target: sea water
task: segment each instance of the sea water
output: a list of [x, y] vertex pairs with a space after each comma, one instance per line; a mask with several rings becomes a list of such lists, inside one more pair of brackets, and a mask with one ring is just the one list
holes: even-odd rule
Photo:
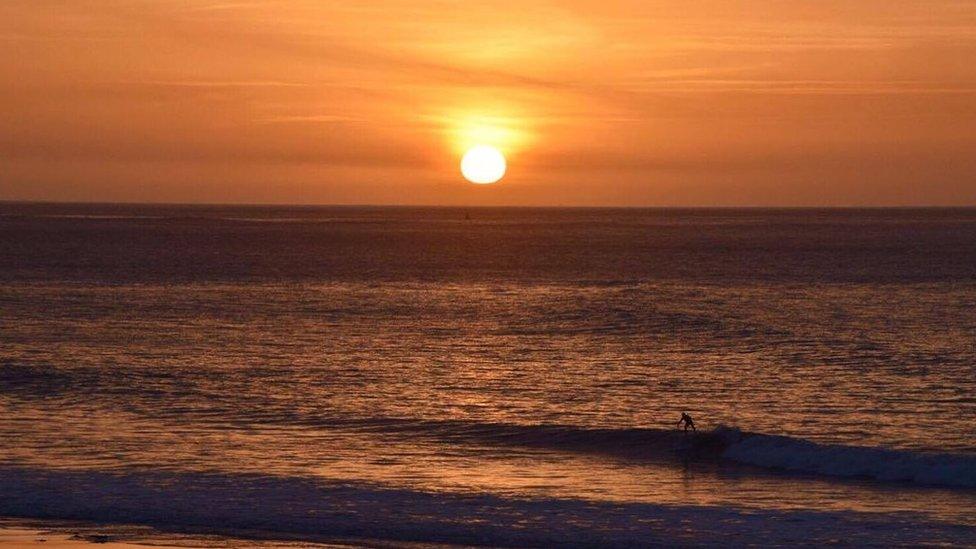
[[[473, 545], [727, 545], [976, 543], [976, 209], [833, 210], [416, 208], [68, 205], [7, 203], [0, 213], [0, 516], [148, 525], [167, 531], [319, 541], [421, 542]], [[683, 410], [694, 416], [700, 436], [678, 433], [675, 425]]]

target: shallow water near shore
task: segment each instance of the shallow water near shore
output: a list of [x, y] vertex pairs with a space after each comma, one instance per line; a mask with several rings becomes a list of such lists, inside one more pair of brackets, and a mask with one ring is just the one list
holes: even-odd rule
[[[761, 539], [772, 545], [838, 543], [971, 545], [976, 531], [976, 210], [602, 210], [194, 207], [2, 204], [0, 213], [0, 387], [0, 493], [0, 515], [141, 525], [233, 535], [278, 532], [282, 539], [329, 541], [337, 538], [480, 545], [718, 545]], [[681, 410], [692, 413], [701, 432], [687, 436], [673, 429]]]

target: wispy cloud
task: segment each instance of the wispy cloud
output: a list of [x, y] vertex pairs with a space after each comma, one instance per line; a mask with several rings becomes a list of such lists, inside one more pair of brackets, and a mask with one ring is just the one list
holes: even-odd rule
[[[233, 180], [234, 166], [268, 166], [322, 182], [319, 170], [342, 168], [347, 191], [383, 170], [416, 169], [415, 185], [449, 182], [456, 169], [457, 137], [475, 119], [490, 132], [532, 136], [512, 150], [512, 175], [528, 188], [532, 181], [586, 174], [573, 181], [595, 196], [612, 181], [653, 187], [661, 173], [736, 181], [745, 190], [754, 179], [770, 184], [795, 172], [818, 173], [827, 181], [864, 177], [857, 166], [881, 170], [878, 154], [858, 164], [872, 150], [916, 160], [914, 169], [885, 175], [896, 180], [914, 170], [920, 185], [951, 177], [961, 181], [972, 174], [962, 156], [976, 146], [976, 2], [956, 0], [776, 0], [730, 0], [508, 1], [392, 0], [361, 2], [322, 0], [126, 0], [69, 2], [10, 0], [0, 5], [0, 155], [57, 180], [71, 181], [81, 163], [91, 181], [123, 164], [128, 175], [141, 164]], [[943, 156], [918, 151], [947, 150]], [[594, 174], [614, 174], [601, 182]]]

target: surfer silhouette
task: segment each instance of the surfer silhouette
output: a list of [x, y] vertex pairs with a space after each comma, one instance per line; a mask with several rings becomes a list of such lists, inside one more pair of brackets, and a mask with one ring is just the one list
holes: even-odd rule
[[696, 432], [696, 428], [693, 420], [691, 416], [684, 412], [682, 412], [681, 417], [677, 423], [677, 426], [680, 428], [683, 422], [684, 426], [684, 432], [687, 432], [689, 428], [694, 432]]

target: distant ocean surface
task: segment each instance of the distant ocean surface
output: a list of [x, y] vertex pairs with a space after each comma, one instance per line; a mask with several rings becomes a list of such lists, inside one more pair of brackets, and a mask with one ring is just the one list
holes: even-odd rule
[[[976, 545], [976, 209], [901, 209], [885, 210], [412, 208], [71, 205], [0, 203], [0, 517], [82, 520], [117, 526], [150, 525], [161, 530], [284, 540], [513, 546], [798, 545]], [[674, 429], [682, 410], [694, 416], [701, 435], [687, 437]]]

